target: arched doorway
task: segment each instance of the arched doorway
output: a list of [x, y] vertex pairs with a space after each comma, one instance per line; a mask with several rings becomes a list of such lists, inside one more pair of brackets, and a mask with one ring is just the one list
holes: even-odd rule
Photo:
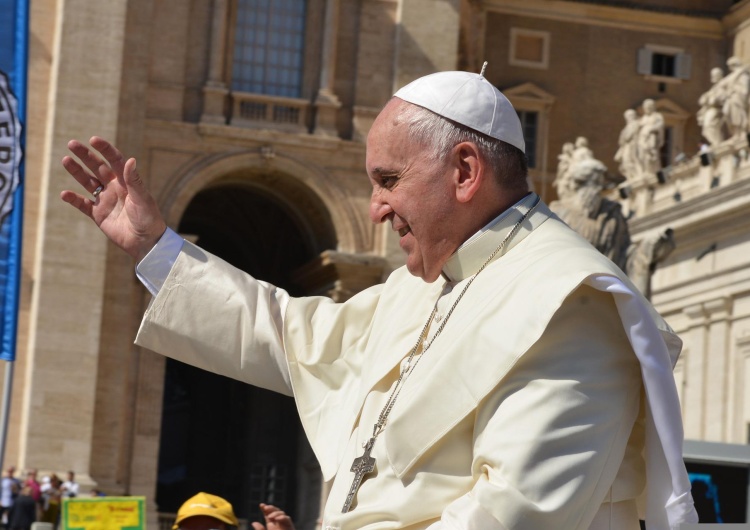
[[[299, 470], [309, 449], [299, 446], [305, 444], [294, 403], [290, 398], [209, 373], [170, 359], [166, 365], [156, 500], [160, 513], [174, 513], [182, 502], [199, 491], [214, 493], [232, 502], [238, 517], [261, 521], [258, 502], [269, 502], [281, 506], [295, 518], [297, 513], [299, 484]], [[292, 282], [291, 272], [313, 259], [322, 249], [310, 234], [321, 229], [310, 230], [292, 206], [283, 202], [278, 192], [240, 184], [235, 182], [206, 189], [195, 196], [186, 209], [179, 226], [179, 232], [196, 238], [197, 244], [256, 277], [287, 289], [293, 295], [304, 295], [304, 290]]]

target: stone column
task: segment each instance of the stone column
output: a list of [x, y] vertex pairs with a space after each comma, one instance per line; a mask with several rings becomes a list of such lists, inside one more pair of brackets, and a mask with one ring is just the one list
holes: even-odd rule
[[729, 423], [729, 392], [730, 388], [729, 373], [729, 343], [730, 321], [732, 310], [732, 299], [728, 297], [723, 297], [703, 303], [704, 309], [710, 321], [706, 343], [705, 390], [705, 422], [703, 430], [705, 441], [727, 442], [732, 433]]
[[684, 381], [684, 399], [682, 403], [684, 414], [684, 429], [686, 438], [703, 439], [704, 409], [704, 402], [706, 362], [707, 319], [704, 311], [703, 304], [699, 303], [682, 309], [684, 313], [689, 319], [689, 326], [684, 338], [685, 343], [692, 345], [689, 354], [686, 358], [683, 375]]
[[130, 470], [128, 479], [130, 495], [146, 496], [147, 526], [151, 528], [158, 528], [158, 515], [156, 501], [157, 475], [161, 430], [162, 408], [166, 358], [149, 350], [139, 349], [138, 369], [130, 462]]
[[314, 133], [323, 136], [338, 137], [337, 120], [337, 114], [342, 105], [334, 91], [337, 44], [339, 20], [339, 6], [340, 0], [326, 0], [325, 15], [323, 26], [323, 39], [321, 59], [321, 68], [320, 87], [314, 102], [316, 114]]
[[[18, 375], [17, 384], [25, 386], [20, 427], [18, 466], [50, 470], [74, 469], [81, 484], [89, 483], [96, 391], [107, 246], [106, 239], [90, 220], [59, 199], [60, 190], [79, 189], [58, 162], [67, 153], [66, 144], [71, 137], [85, 140], [94, 134], [113, 139], [118, 137], [121, 81], [127, 74], [122, 64], [127, 2], [89, 2], [85, 0], [68, 0], [58, 4], [55, 46], [49, 52], [53, 82], [49, 89], [56, 95], [43, 124], [35, 124], [46, 129], [47, 153], [39, 169], [41, 174], [38, 201], [38, 237], [33, 266], [34, 288], [29, 317], [29, 346], [18, 353], [26, 359], [25, 373]], [[96, 45], [92, 46], [92, 28], [96, 28]]]
[[732, 422], [734, 425], [734, 432], [731, 441], [735, 443], [746, 443], [750, 442], [750, 329], [746, 329], [736, 340], [737, 353], [735, 359], [736, 372], [734, 379], [734, 388], [735, 398], [737, 405], [734, 417], [737, 420]]
[[360, 8], [357, 41], [357, 64], [352, 122], [352, 140], [364, 142], [371, 126], [380, 110], [393, 93], [394, 63], [396, 40], [396, 21], [398, 9], [398, 0], [362, 0]]
[[214, 0], [213, 8], [208, 79], [203, 89], [204, 97], [203, 113], [201, 117], [201, 122], [207, 123], [226, 124], [226, 114], [228, 90], [225, 77], [226, 41], [228, 14], [228, 0]]
[[461, 0], [400, 0], [398, 8], [395, 65], [395, 74], [393, 92], [415, 79], [424, 75], [447, 70], [455, 70], [458, 65], [458, 56], [460, 24]]

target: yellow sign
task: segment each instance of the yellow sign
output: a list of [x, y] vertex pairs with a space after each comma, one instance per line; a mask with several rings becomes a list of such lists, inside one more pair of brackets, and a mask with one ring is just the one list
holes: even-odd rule
[[145, 530], [145, 497], [93, 497], [91, 498], [72, 498], [63, 500], [62, 526], [63, 530]]

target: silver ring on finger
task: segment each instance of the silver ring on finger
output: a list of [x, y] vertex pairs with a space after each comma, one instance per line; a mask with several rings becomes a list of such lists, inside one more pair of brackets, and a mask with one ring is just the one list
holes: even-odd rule
[[96, 199], [104, 188], [104, 187], [101, 183], [92, 193], [92, 194], [95, 200]]

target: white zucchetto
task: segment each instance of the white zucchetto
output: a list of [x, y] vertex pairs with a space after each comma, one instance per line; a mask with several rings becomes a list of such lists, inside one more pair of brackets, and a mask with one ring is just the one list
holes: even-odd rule
[[450, 71], [431, 74], [420, 78], [408, 84], [396, 92], [394, 96], [408, 102], [425, 108], [441, 116], [468, 127], [493, 138], [503, 141], [525, 152], [525, 145], [521, 123], [515, 110], [506, 97], [480, 74], [458, 71]]

